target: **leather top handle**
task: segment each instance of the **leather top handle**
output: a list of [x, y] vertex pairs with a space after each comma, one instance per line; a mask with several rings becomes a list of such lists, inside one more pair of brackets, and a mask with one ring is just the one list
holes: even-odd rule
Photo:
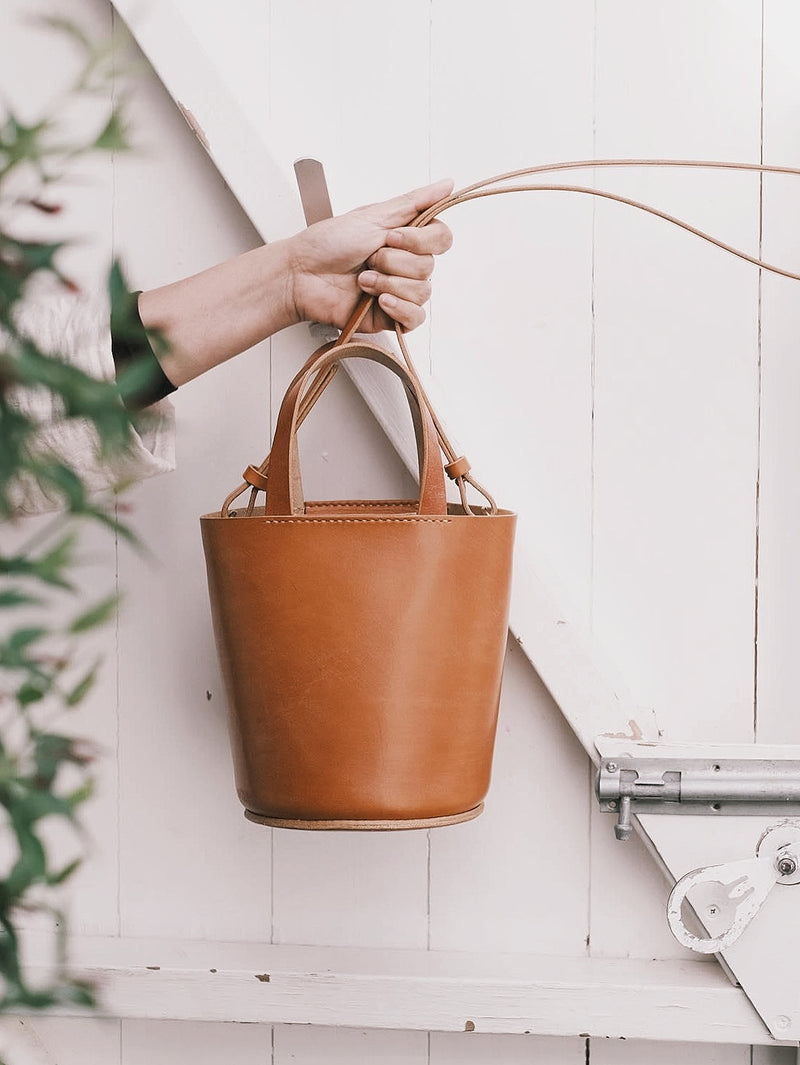
[[303, 514], [305, 510], [295, 435], [299, 426], [302, 401], [307, 389], [313, 390], [319, 381], [328, 379], [328, 371], [347, 358], [360, 358], [380, 364], [395, 374], [405, 385], [414, 417], [418, 448], [420, 483], [418, 515], [443, 516], [447, 513], [444, 473], [440, 457], [436, 430], [416, 380], [397, 358], [387, 351], [368, 343], [337, 344], [321, 351], [295, 378], [286, 393], [278, 416], [269, 463], [269, 477], [266, 483], [265, 515], [280, 516]]

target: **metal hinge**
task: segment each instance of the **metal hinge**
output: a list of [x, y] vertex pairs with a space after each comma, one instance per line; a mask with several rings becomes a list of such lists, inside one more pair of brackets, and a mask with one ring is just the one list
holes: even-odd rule
[[595, 790], [602, 811], [616, 812], [615, 837], [626, 841], [632, 833], [631, 816], [639, 814], [664, 813], [690, 815], [750, 815], [787, 817], [800, 816], [800, 759], [685, 757], [637, 757], [626, 754], [605, 754], [601, 756]]

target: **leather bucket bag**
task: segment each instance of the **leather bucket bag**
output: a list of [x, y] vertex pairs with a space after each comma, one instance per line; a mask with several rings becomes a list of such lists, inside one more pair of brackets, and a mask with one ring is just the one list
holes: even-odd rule
[[[232, 493], [220, 511], [201, 518], [215, 637], [228, 697], [229, 723], [237, 789], [248, 819], [269, 825], [294, 828], [371, 829], [425, 828], [468, 820], [480, 813], [489, 783], [506, 640], [515, 516], [494, 506], [470, 507], [462, 486], [469, 467], [464, 457], [455, 457], [446, 465], [462, 491], [462, 504], [447, 503], [439, 432], [416, 374], [394, 355], [371, 343], [346, 341], [356, 327], [351, 325], [337, 344], [318, 350], [293, 380], [282, 402], [269, 460], [245, 471], [245, 484]], [[379, 364], [402, 380], [411, 408], [419, 460], [419, 499], [307, 502], [303, 499], [296, 435], [299, 425], [343, 359], [365, 359]], [[250, 506], [235, 512], [229, 505], [249, 485]], [[263, 489], [266, 505], [255, 507], [255, 497]]]

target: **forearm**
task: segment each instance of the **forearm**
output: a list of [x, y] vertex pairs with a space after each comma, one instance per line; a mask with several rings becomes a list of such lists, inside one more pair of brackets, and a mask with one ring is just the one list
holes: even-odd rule
[[165, 374], [174, 385], [180, 386], [298, 320], [293, 301], [290, 241], [279, 241], [258, 248], [180, 281], [142, 293], [139, 298], [139, 309], [144, 326], [149, 330], [157, 330], [165, 340], [167, 349], [160, 359]]

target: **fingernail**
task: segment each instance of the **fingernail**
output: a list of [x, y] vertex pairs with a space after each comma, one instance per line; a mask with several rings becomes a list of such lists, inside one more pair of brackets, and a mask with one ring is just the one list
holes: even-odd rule
[[378, 282], [378, 274], [374, 271], [369, 270], [362, 272], [359, 276], [359, 283], [363, 286], [367, 286], [372, 287]]
[[395, 310], [399, 305], [399, 300], [394, 296], [387, 293], [379, 295], [379, 302], [380, 306], [387, 310]]
[[386, 235], [385, 241], [386, 245], [398, 249], [403, 248], [405, 241], [405, 236], [402, 230], [390, 230]]

